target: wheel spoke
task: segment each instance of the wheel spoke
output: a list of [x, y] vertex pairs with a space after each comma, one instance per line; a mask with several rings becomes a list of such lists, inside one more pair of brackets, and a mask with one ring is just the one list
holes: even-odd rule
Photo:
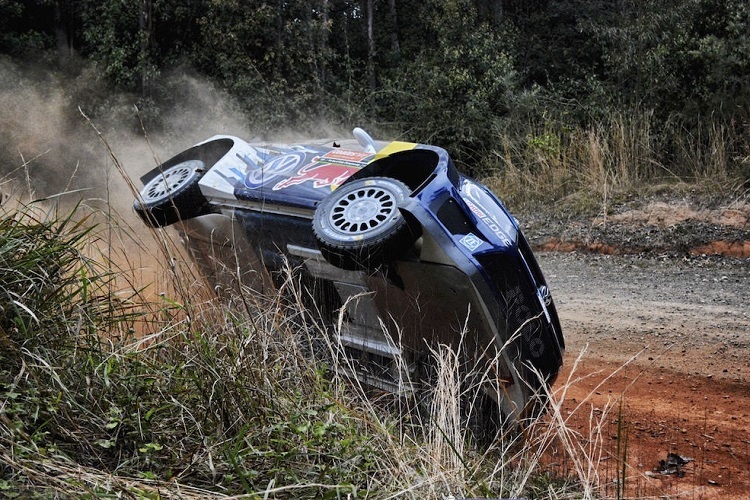
[[347, 235], [357, 235], [376, 230], [392, 216], [397, 212], [394, 194], [387, 189], [379, 186], [366, 186], [348, 193], [335, 203], [329, 215], [331, 225]]

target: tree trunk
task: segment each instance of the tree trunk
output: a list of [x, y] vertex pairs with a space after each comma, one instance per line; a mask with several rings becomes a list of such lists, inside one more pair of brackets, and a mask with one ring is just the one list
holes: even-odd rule
[[311, 52], [309, 60], [309, 74], [319, 78], [319, 51], [317, 46], [316, 33], [314, 10], [314, 5], [302, 6], [306, 36], [307, 36], [306, 44], [310, 52]]
[[377, 81], [375, 71], [375, 67], [376, 47], [374, 35], [374, 0], [365, 0], [365, 12], [367, 49], [367, 69], [369, 88], [371, 92], [375, 92], [377, 85]]
[[54, 23], [57, 49], [62, 53], [67, 52], [67, 55], [72, 55], [78, 47], [80, 40], [77, 35], [80, 33], [82, 12], [83, 8], [80, 2], [76, 2], [64, 0], [59, 0], [54, 3]]
[[396, 5], [396, 0], [389, 0], [389, 22], [391, 31], [390, 35], [391, 45], [391, 49], [396, 56], [400, 55], [400, 45], [398, 27], [398, 19]]
[[329, 50], [329, 40], [328, 38], [330, 30], [329, 26], [330, 22], [329, 17], [329, 0], [322, 0], [321, 5], [321, 19], [322, 27], [320, 31], [320, 46], [318, 51], [320, 55], [319, 74], [321, 85], [324, 85], [327, 77], [327, 61]]
[[284, 29], [285, 20], [284, 16], [286, 15], [285, 8], [285, 0], [278, 0], [277, 5], [276, 28], [276, 42], [273, 66], [277, 75], [283, 73], [282, 58], [280, 55], [284, 49], [285, 36]]
[[503, 0], [477, 0], [475, 3], [480, 21], [488, 22], [491, 26], [498, 27], [502, 21], [503, 13]]
[[140, 60], [138, 64], [140, 68], [141, 78], [141, 94], [146, 96], [149, 85], [149, 70], [150, 52], [153, 36], [153, 18], [152, 14], [153, 0], [142, 0], [139, 18], [140, 44]]

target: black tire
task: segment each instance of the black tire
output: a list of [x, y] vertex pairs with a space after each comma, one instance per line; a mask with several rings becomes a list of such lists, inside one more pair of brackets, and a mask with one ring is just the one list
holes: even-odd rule
[[313, 219], [313, 229], [322, 255], [334, 266], [349, 270], [369, 270], [389, 262], [401, 256], [409, 249], [419, 236], [417, 228], [412, 227], [399, 211], [398, 205], [410, 195], [410, 189], [402, 181], [385, 177], [373, 177], [353, 181], [343, 185], [322, 201], [317, 206]]
[[204, 163], [199, 160], [188, 160], [167, 168], [150, 180], [140, 192], [140, 197], [134, 201], [134, 209], [147, 225], [154, 227], [160, 227], [167, 226], [181, 220], [189, 219], [205, 213], [208, 206], [207, 201], [201, 192], [198, 183], [204, 172]]

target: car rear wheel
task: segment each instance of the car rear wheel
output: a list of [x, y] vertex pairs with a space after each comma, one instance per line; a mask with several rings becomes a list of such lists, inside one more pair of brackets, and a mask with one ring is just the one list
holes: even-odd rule
[[351, 270], [364, 269], [371, 269], [395, 259], [404, 254], [418, 238], [419, 232], [408, 223], [399, 210], [398, 205], [410, 195], [410, 189], [402, 181], [385, 177], [373, 177], [356, 180], [343, 185], [318, 204], [313, 219], [313, 229], [322, 254], [332, 264], [338, 267]]
[[145, 223], [153, 227], [160, 227], [169, 225], [181, 220], [192, 218], [205, 213], [208, 204], [201, 192], [198, 183], [205, 170], [203, 161], [193, 159], [182, 162], [167, 168], [158, 174], [148, 182], [140, 192], [140, 197], [134, 203], [134, 208], [137, 214], [143, 219]]

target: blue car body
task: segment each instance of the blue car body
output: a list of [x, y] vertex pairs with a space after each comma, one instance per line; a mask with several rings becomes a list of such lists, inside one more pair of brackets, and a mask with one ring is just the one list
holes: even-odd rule
[[[296, 268], [316, 297], [316, 306], [330, 326], [338, 324], [335, 334], [351, 359], [345, 370], [370, 385], [394, 392], [412, 391], [421, 363], [436, 344], [462, 350], [467, 372], [483, 373], [483, 388], [505, 417], [524, 418], [544, 400], [563, 363], [564, 341], [555, 306], [543, 274], [517, 222], [491, 190], [457, 171], [446, 149], [415, 143], [375, 141], [355, 128], [356, 141], [332, 141], [295, 145], [256, 145], [233, 136], [215, 136], [179, 154], [142, 177], [145, 186], [135, 203], [136, 210], [151, 227], [177, 225], [194, 257], [209, 278], [221, 283], [222, 272], [217, 261], [236, 269], [238, 254], [245, 286], [266, 291], [286, 268]], [[365, 197], [371, 179], [395, 179], [405, 190], [392, 214], [409, 230], [402, 231], [406, 244], [360, 266], [356, 260], [335, 260], [336, 250], [327, 250], [319, 235], [328, 214], [315, 213], [330, 209], [328, 201], [352, 186], [361, 186]], [[357, 250], [358, 235], [342, 247]], [[372, 200], [366, 199], [357, 208], [367, 209]]]

